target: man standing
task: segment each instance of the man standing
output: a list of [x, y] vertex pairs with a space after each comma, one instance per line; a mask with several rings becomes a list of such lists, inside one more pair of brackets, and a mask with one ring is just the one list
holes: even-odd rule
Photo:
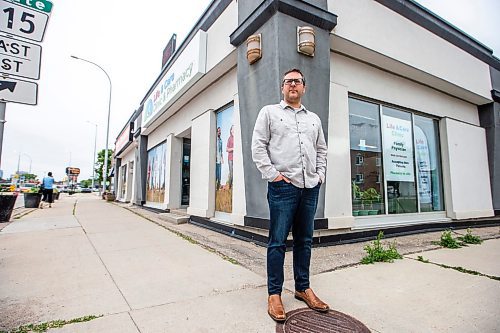
[[52, 176], [52, 172], [48, 172], [48, 173], [47, 177], [44, 177], [42, 181], [43, 192], [43, 197], [41, 202], [40, 203], [40, 208], [43, 209], [43, 202], [48, 202], [48, 207], [51, 208], [51, 204], [53, 203], [53, 191], [54, 179]]
[[230, 135], [227, 141], [226, 149], [228, 157], [228, 163], [229, 171], [228, 180], [229, 188], [232, 188], [233, 178], [233, 162], [234, 142], [234, 126], [233, 124], [230, 128]]
[[221, 186], [221, 172], [222, 164], [224, 163], [223, 156], [223, 145], [221, 137], [221, 128], [219, 127], [218, 126], [217, 131], [216, 154], [216, 189], [219, 190]]
[[263, 106], [255, 123], [252, 140], [252, 158], [263, 178], [268, 181], [268, 201], [270, 213], [269, 237], [267, 251], [268, 314], [275, 320], [280, 322], [285, 320], [286, 316], [281, 297], [284, 278], [283, 269], [287, 236], [291, 227], [293, 238], [293, 266], [295, 285], [295, 298], [304, 301], [311, 309], [327, 313], [329, 306], [316, 297], [309, 284], [309, 271], [314, 224], [314, 216], [316, 211], [320, 187], [325, 178], [327, 149], [320, 118], [301, 104], [301, 98], [305, 92], [305, 78], [299, 69], [291, 69], [285, 73], [281, 86], [284, 99], [279, 104]]

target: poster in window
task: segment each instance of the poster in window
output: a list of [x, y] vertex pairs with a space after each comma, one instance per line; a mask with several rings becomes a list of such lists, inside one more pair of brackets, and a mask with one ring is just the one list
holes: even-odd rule
[[387, 181], [393, 181], [414, 182], [413, 148], [412, 138], [411, 123], [410, 121], [384, 115], [382, 119], [383, 133], [383, 144], [385, 177]]
[[419, 190], [420, 202], [423, 204], [430, 203], [432, 202], [431, 171], [431, 164], [430, 157], [429, 146], [427, 138], [425, 134], [419, 126], [415, 126], [415, 142], [416, 156], [418, 171]]
[[166, 192], [165, 183], [166, 157], [166, 143], [162, 143], [148, 151], [147, 177], [146, 186], [146, 201], [154, 203], [163, 203], [165, 199], [165, 190]]
[[216, 205], [215, 210], [220, 212], [231, 213], [232, 211], [232, 199], [233, 177], [233, 162], [234, 140], [234, 130], [233, 107], [231, 106], [216, 114], [216, 170]]

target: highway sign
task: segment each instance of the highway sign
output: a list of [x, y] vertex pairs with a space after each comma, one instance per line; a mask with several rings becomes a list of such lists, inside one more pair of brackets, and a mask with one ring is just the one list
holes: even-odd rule
[[0, 73], [28, 78], [37, 80], [40, 76], [41, 52], [42, 49], [40, 45], [35, 44], [22, 41], [7, 37], [0, 36]]
[[25, 6], [30, 7], [36, 10], [50, 14], [53, 5], [52, 2], [45, 0], [6, 0], [9, 1], [14, 2]]
[[38, 87], [37, 83], [33, 82], [15, 79], [7, 78], [4, 79], [0, 78], [0, 102], [12, 102], [31, 105], [37, 105], [37, 99]]
[[0, 31], [8, 34], [17, 36], [32, 40], [41, 42], [45, 32], [49, 17], [46, 13], [35, 10], [4, 0], [0, 0]]

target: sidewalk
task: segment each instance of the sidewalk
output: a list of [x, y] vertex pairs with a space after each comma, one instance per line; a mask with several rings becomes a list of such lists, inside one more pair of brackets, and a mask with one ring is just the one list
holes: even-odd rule
[[[55, 332], [276, 332], [276, 325], [267, 315], [265, 267], [265, 248], [188, 224], [174, 225], [158, 220], [155, 214], [135, 207], [125, 207], [98, 199], [95, 195], [63, 196], [51, 209], [36, 210], [7, 225], [0, 232], [0, 331], [16, 328], [20, 325], [64, 319], [68, 320], [89, 315], [104, 315], [97, 319], [49, 330]], [[392, 264], [356, 265], [364, 254], [363, 243], [313, 249], [312, 286], [333, 309], [347, 314], [361, 321], [373, 332], [500, 332], [500, 281], [413, 260], [419, 255], [435, 263], [458, 266], [496, 277], [500, 276], [500, 231], [498, 227], [473, 230], [488, 240], [482, 244], [456, 250], [438, 249], [429, 242], [438, 239], [440, 233], [409, 236], [396, 239], [400, 253], [408, 255]], [[303, 303], [294, 299], [290, 252], [286, 260], [286, 288], [283, 297], [287, 311], [305, 307]]]

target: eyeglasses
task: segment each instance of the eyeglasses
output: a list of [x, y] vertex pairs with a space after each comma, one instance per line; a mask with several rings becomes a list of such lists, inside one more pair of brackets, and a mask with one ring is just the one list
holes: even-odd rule
[[293, 82], [296, 85], [300, 85], [304, 84], [304, 80], [301, 78], [297, 78], [299, 79], [284, 79], [283, 82], [284, 85], [291, 85]]

